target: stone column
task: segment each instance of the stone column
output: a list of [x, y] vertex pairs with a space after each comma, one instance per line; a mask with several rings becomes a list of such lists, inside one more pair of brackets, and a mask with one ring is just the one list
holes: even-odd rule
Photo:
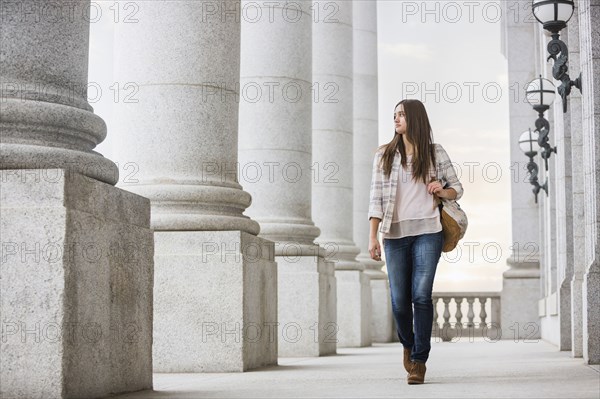
[[242, 1], [243, 16], [242, 24], [241, 65], [240, 139], [239, 149], [241, 180], [255, 200], [247, 213], [261, 225], [261, 237], [274, 241], [278, 275], [279, 356], [317, 356], [336, 353], [336, 289], [333, 263], [325, 260], [325, 251], [313, 242], [321, 231], [312, 222], [311, 205], [312, 159], [311, 124], [312, 33], [310, 1], [283, 3]]
[[385, 262], [371, 260], [368, 252], [369, 232], [368, 212], [372, 162], [378, 145], [378, 101], [377, 38], [377, 5], [375, 1], [360, 0], [353, 2], [353, 142], [353, 208], [354, 232], [353, 237], [360, 250], [357, 260], [366, 266], [364, 272], [370, 279], [372, 295], [371, 335], [373, 342], [391, 342], [394, 330], [388, 276], [381, 269]]
[[138, 90], [139, 103], [120, 103], [115, 112], [115, 123], [120, 133], [116, 152], [119, 162], [137, 165], [136, 182], [125, 183], [124, 187], [149, 198], [152, 205], [152, 225], [155, 230], [155, 283], [153, 360], [155, 372], [215, 372], [240, 371], [277, 363], [277, 337], [272, 333], [277, 321], [276, 266], [273, 260], [273, 243], [257, 237], [260, 225], [242, 214], [252, 200], [238, 182], [237, 162], [238, 90], [235, 84], [239, 76], [240, 22], [240, 1], [211, 2], [171, 1], [165, 2], [140, 2], [139, 23], [117, 25], [115, 35], [115, 79], [120, 82], [132, 82]]
[[353, 241], [353, 159], [353, 111], [352, 2], [336, 2], [316, 1], [313, 5], [319, 12], [320, 17], [313, 25], [313, 86], [320, 98], [313, 106], [313, 168], [319, 169], [320, 177], [313, 185], [312, 206], [315, 221], [323, 233], [317, 241], [332, 250], [336, 263], [338, 332], [339, 346], [369, 346], [371, 342], [371, 290], [368, 276], [364, 272], [365, 266], [355, 259], [360, 251]]
[[0, 29], [0, 84], [2, 88], [0, 101], [1, 211], [0, 313], [2, 317], [2, 339], [0, 343], [0, 397], [102, 397], [117, 393], [152, 388], [152, 300], [153, 268], [149, 200], [113, 187], [119, 175], [115, 164], [94, 151], [95, 146], [106, 137], [106, 125], [87, 102], [87, 85], [90, 0], [58, 0], [53, 2], [51, 14], [41, 2], [3, 2]]
[[600, 98], [595, 86], [600, 79], [600, 27], [597, 22], [600, 18], [600, 0], [579, 0], [580, 48], [582, 82], [583, 147], [585, 238], [585, 271], [582, 287], [582, 307], [583, 311], [582, 324], [582, 337], [583, 357], [585, 362], [591, 364], [600, 364], [600, 336], [597, 331], [600, 324], [600, 203], [598, 197], [600, 193], [600, 140], [598, 136], [598, 131], [600, 127]]
[[[536, 115], [529, 104], [523, 100], [525, 85], [536, 76], [531, 57], [535, 52], [534, 24], [521, 21], [515, 22], [513, 18], [503, 17], [502, 25], [504, 41], [503, 52], [508, 62], [509, 85], [516, 83], [522, 89], [517, 98], [509, 103], [510, 127], [510, 144], [511, 164], [516, 168], [515, 177], [511, 183], [512, 219], [512, 252], [507, 262], [510, 269], [503, 273], [501, 323], [504, 338], [514, 338], [513, 332], [508, 328], [518, 329], [518, 337], [540, 338], [538, 310], [538, 300], [540, 299], [539, 272], [539, 243], [538, 239], [539, 221], [537, 207], [526, 176], [527, 159], [518, 146], [518, 140], [521, 133], [534, 125]], [[537, 332], [531, 337], [532, 328], [524, 329], [526, 323], [534, 323]], [[527, 0], [521, 0], [518, 6], [520, 10], [526, 7]], [[508, 3], [502, 2], [504, 8], [503, 16], [509, 15], [507, 9]]]

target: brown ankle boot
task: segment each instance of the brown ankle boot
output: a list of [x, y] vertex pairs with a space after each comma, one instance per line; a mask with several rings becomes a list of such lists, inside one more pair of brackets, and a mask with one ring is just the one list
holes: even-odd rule
[[408, 374], [410, 371], [412, 366], [412, 362], [410, 358], [411, 353], [411, 349], [409, 348], [404, 347], [403, 356], [403, 361], [404, 367]]
[[413, 362], [412, 366], [407, 379], [408, 384], [423, 384], [426, 371], [425, 363]]

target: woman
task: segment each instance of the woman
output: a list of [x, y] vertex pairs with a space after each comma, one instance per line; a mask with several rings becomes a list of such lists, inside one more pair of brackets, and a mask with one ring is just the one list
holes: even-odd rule
[[429, 356], [433, 317], [432, 291], [434, 277], [443, 246], [442, 228], [437, 204], [440, 198], [457, 199], [462, 196], [463, 190], [448, 156], [441, 145], [433, 143], [431, 128], [424, 105], [419, 100], [403, 100], [396, 105], [394, 113], [395, 133], [393, 140], [378, 149], [374, 159], [369, 211], [370, 231], [369, 253], [372, 259], [381, 261], [381, 249], [377, 234], [381, 223], [391, 295], [392, 308], [400, 341], [404, 347], [404, 367], [408, 373], [407, 384], [423, 384], [426, 370], [425, 364]]

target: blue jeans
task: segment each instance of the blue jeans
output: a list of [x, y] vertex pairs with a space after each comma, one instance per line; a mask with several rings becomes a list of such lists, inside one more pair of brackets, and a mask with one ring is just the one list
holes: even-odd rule
[[[432, 292], [434, 277], [443, 246], [443, 235], [441, 231], [437, 233], [425, 234], [397, 239], [384, 239], [384, 247], [391, 294], [392, 308], [400, 341], [404, 347], [411, 349], [411, 361], [425, 363], [429, 357], [433, 318]], [[414, 332], [413, 329], [413, 304], [414, 306]]]

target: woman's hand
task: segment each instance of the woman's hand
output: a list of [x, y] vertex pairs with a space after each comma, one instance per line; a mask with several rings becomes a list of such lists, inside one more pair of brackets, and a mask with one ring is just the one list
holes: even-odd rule
[[438, 196], [440, 198], [448, 198], [447, 195], [446, 190], [444, 190], [442, 185], [440, 181], [438, 180], [434, 180], [427, 185], [427, 190], [429, 194]]
[[438, 198], [449, 199], [451, 200], [456, 198], [457, 196], [456, 190], [452, 188], [444, 189], [441, 184], [439, 180], [434, 180], [427, 185], [427, 189], [428, 193], [437, 196]]
[[368, 248], [370, 255], [372, 259], [377, 261], [381, 261], [381, 247], [377, 238], [370, 238], [369, 242], [369, 246]]

